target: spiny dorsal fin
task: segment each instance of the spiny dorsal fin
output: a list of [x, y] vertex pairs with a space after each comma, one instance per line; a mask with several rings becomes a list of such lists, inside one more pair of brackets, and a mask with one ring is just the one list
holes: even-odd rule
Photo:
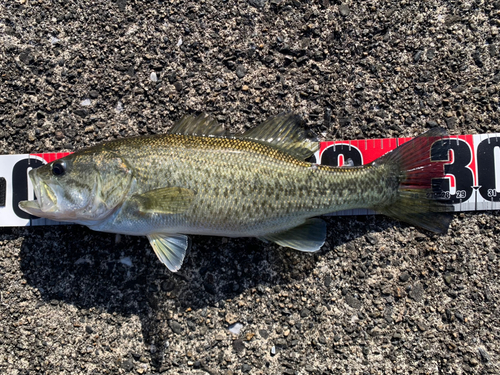
[[173, 235], [158, 233], [152, 233], [147, 236], [155, 253], [161, 262], [172, 272], [176, 272], [180, 269], [190, 244], [189, 238], [184, 235]]
[[249, 139], [268, 144], [275, 148], [279, 149], [301, 160], [305, 160], [317, 151], [319, 147], [318, 143], [306, 138], [306, 130], [301, 126], [302, 122], [301, 118], [297, 115], [289, 114], [281, 114], [265, 121], [265, 122], [241, 135], [236, 136], [239, 138]]
[[189, 115], [184, 116], [178, 121], [174, 125], [170, 130], [169, 133], [174, 134], [185, 135], [208, 136], [216, 137], [225, 136], [226, 132], [222, 126], [214, 119], [208, 115], [203, 113], [196, 117]]

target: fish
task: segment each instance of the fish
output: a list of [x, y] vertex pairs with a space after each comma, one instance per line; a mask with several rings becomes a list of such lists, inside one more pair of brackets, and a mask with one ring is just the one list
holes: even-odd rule
[[306, 252], [317, 252], [324, 245], [327, 233], [325, 221], [318, 217], [335, 211], [360, 208], [371, 209], [395, 219], [438, 233], [447, 232], [453, 209], [449, 203], [435, 198], [433, 181], [444, 177], [443, 163], [431, 160], [431, 145], [447, 134], [441, 127], [432, 129], [366, 165], [333, 167], [307, 161], [318, 149], [318, 142], [308, 137], [299, 116], [287, 113], [270, 118], [260, 125], [241, 134], [230, 134], [207, 114], [183, 116], [168, 133], [119, 139], [105, 142], [75, 152], [28, 172], [37, 199], [19, 202], [19, 207], [29, 214], [58, 221], [82, 224], [96, 231], [147, 237], [158, 259], [174, 273], [180, 269], [190, 245], [189, 235], [236, 237], [253, 237], [282, 246]]

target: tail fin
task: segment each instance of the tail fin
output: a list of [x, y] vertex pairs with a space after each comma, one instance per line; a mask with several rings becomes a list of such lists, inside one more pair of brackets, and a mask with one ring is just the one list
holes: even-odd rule
[[451, 219], [451, 213], [454, 207], [446, 200], [436, 200], [433, 190], [433, 179], [444, 177], [443, 162], [431, 161], [431, 148], [434, 142], [447, 135], [446, 131], [441, 128], [434, 128], [399, 147], [375, 161], [375, 165], [384, 164], [397, 173], [399, 184], [396, 198], [390, 205], [374, 207], [376, 211], [391, 217], [437, 233], [446, 233]]

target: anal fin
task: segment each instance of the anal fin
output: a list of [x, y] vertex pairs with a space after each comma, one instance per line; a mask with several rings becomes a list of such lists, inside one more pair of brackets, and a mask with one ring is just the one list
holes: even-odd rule
[[181, 267], [190, 243], [188, 236], [179, 234], [173, 235], [158, 233], [154, 233], [147, 236], [155, 253], [161, 262], [172, 272], [177, 272]]
[[283, 232], [274, 233], [260, 237], [260, 239], [270, 241], [284, 247], [287, 247], [306, 252], [314, 252], [320, 250], [324, 243], [326, 238], [326, 224], [323, 220], [316, 218], [306, 220], [303, 224]]

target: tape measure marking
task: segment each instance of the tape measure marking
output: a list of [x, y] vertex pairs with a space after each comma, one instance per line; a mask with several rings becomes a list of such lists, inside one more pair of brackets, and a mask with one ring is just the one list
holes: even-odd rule
[[[451, 199], [457, 211], [500, 210], [500, 139], [500, 133], [489, 134], [450, 136], [436, 142], [431, 149], [432, 160], [445, 162], [445, 177], [440, 181], [441, 192]], [[59, 224], [50, 220], [31, 217], [17, 208], [18, 201], [26, 199], [34, 199], [34, 194], [27, 173], [31, 169], [65, 156], [70, 153], [48, 153], [46, 154], [6, 155], [0, 156], [0, 226], [30, 226]], [[320, 142], [319, 150], [313, 157], [313, 162], [335, 166], [347, 164], [356, 166], [369, 163], [402, 144], [413, 138], [406, 138], [372, 139]], [[357, 209], [334, 213], [333, 215], [363, 215], [374, 214], [372, 210]]]

